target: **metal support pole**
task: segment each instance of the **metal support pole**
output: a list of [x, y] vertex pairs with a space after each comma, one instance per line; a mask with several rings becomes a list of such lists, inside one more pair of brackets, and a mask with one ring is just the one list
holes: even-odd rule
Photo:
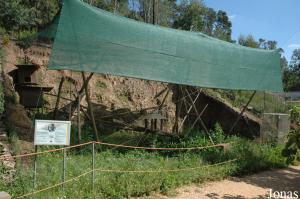
[[[192, 105], [191, 105], [187, 111], [186, 114], [180, 124], [178, 128], [180, 131], [181, 129], [182, 128], [184, 123], [193, 107], [194, 106]], [[193, 105], [194, 103], [195, 103], [200, 95], [201, 91], [199, 92], [198, 92], [196, 97], [195, 98], [192, 102]]]
[[[187, 95], [191, 102], [195, 112], [197, 115], [197, 116], [196, 120], [199, 120], [202, 127], [209, 138], [212, 144], [214, 144], [214, 142], [211, 136], [210, 137], [210, 133], [207, 128], [205, 124], [201, 118], [202, 117], [198, 115], [200, 115], [194, 102], [193, 101], [192, 97], [187, 89], [185, 87], [185, 93], [186, 91]], [[202, 110], [205, 111], [205, 109], [208, 107], [206, 107]]]
[[179, 129], [178, 126], [181, 109], [182, 104], [181, 95], [182, 95], [181, 90], [179, 85], [176, 85], [175, 88], [175, 103], [176, 107], [175, 114], [175, 120], [173, 128], [173, 130], [175, 133], [179, 133]]
[[265, 104], [266, 99], [266, 95], [265, 91], [263, 93], [264, 95], [263, 99], [264, 97], [263, 102], [263, 112], [266, 112], [266, 102]]
[[[34, 156], [33, 173], [34, 171], [33, 176], [33, 190], [37, 189], [36, 188], [36, 178], [37, 164], [37, 155]], [[38, 150], [38, 146], [36, 145], [35, 145], [35, 152], [36, 154]]]
[[80, 107], [81, 103], [79, 102], [81, 102], [80, 97], [79, 95], [79, 98], [77, 106], [77, 118], [78, 132], [78, 142], [80, 145], [81, 141], [81, 121], [80, 114], [81, 110], [80, 112]]
[[[189, 134], [194, 127], [196, 125], [197, 121], [201, 119], [201, 117], [207, 108], [208, 106], [208, 104], [206, 104], [206, 105], [201, 112], [196, 118], [189, 130], [187, 134]], [[211, 140], [213, 144], [215, 143]]]
[[99, 137], [97, 128], [94, 116], [92, 105], [90, 98], [90, 96], [88, 88], [88, 83], [84, 72], [82, 72], [82, 76], [84, 87], [84, 88], [86, 95], [86, 99], [88, 106], [88, 110], [92, 123], [92, 124], [94, 135], [95, 140], [98, 141], [100, 140]]
[[95, 142], [93, 142], [92, 145], [92, 186], [93, 194], [95, 197]]
[[155, 4], [156, 4], [155, 0], [152, 0], [152, 24], [155, 25], [156, 23], [156, 22], [155, 19], [156, 21], [155, 16]]
[[62, 181], [63, 185], [62, 183], [62, 187], [63, 197], [64, 195], [64, 186], [65, 188], [64, 184], [66, 177], [66, 150], [64, 147], [63, 152], [63, 168]]
[[255, 90], [249, 99], [247, 103], [243, 108], [238, 117], [231, 128], [229, 132], [230, 133], [232, 133], [233, 130], [241, 118], [242, 118], [243, 114], [246, 110], [252, 100], [256, 93], [256, 92]]
[[63, 75], [62, 77], [59, 85], [57, 98], [54, 111], [53, 115], [53, 119], [56, 119], [58, 111], [60, 101], [62, 88], [63, 84], [65, 80], [65, 78]]

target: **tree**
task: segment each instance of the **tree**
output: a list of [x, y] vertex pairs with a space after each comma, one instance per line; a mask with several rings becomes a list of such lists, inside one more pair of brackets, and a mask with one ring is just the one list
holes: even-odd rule
[[205, 6], [201, 1], [187, 0], [183, 1], [177, 6], [177, 10], [175, 19], [173, 25], [174, 28], [179, 29], [202, 32], [211, 36], [218, 38], [222, 40], [229, 41], [231, 42], [231, 32], [232, 25], [225, 11], [221, 11], [221, 10], [217, 12], [212, 9]]
[[227, 12], [222, 11], [218, 11], [216, 17], [215, 25], [215, 29], [213, 35], [218, 38], [227, 41], [231, 41], [231, 29], [232, 25], [226, 13]]
[[238, 44], [242, 45], [243, 46], [254, 48], [259, 48], [259, 44], [254, 38], [252, 35], [244, 36], [245, 35], [240, 35], [238, 39]]
[[173, 27], [177, 29], [181, 29], [191, 31], [197, 31], [202, 32], [204, 29], [204, 25], [205, 25], [204, 21], [205, 9], [204, 5], [198, 1], [194, 1], [190, 2], [186, 1], [182, 1], [177, 10], [177, 18], [174, 22]]
[[300, 49], [295, 49], [293, 52], [291, 59], [290, 70], [291, 68], [291, 70], [294, 74], [299, 76], [300, 74]]
[[[266, 40], [261, 38], [258, 40], [258, 44], [259, 48], [267, 50], [272, 50], [277, 49], [277, 42], [273, 40]], [[282, 52], [282, 49], [281, 50]]]
[[35, 29], [41, 28], [52, 21], [55, 16], [58, 12], [60, 7], [60, 0], [46, 0], [42, 1], [22, 0], [12, 0], [8, 1], [4, 0], [0, 0], [0, 26], [4, 27], [7, 32], [12, 32], [31, 31]]
[[215, 10], [214, 10], [211, 8], [207, 8], [206, 11], [206, 13], [204, 17], [204, 22], [205, 20], [203, 32], [208, 35], [213, 36], [212, 33], [213, 35], [214, 29], [214, 24], [216, 20], [216, 14]]
[[295, 49], [293, 52], [291, 59], [290, 65], [284, 69], [284, 76], [283, 80], [284, 84], [284, 87], [286, 91], [300, 91], [300, 49]]

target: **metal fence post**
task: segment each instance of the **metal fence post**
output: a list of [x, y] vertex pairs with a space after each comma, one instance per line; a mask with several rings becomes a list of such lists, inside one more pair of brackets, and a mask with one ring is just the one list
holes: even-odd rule
[[[37, 189], [36, 188], [36, 177], [37, 163], [37, 155], [34, 156], [33, 171], [33, 190]], [[35, 152], [36, 154], [38, 150], [38, 146], [36, 145], [35, 145]]]
[[63, 184], [62, 185], [63, 196], [64, 194], [64, 185], [66, 174], [66, 150], [64, 147], [63, 152], [63, 168], [62, 181]]
[[93, 142], [92, 145], [92, 185], [93, 195], [95, 195], [95, 142]]

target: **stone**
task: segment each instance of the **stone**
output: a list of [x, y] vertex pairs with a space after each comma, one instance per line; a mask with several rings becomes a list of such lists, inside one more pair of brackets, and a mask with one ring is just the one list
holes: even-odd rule
[[8, 115], [8, 120], [11, 124], [15, 126], [20, 127], [27, 129], [30, 129], [32, 124], [32, 123], [28, 117], [26, 112], [23, 106], [19, 104], [8, 104], [6, 110], [9, 116]]
[[11, 199], [11, 197], [8, 193], [4, 192], [0, 192], [0, 199]]
[[6, 134], [0, 134], [0, 141], [7, 141], [7, 137]]

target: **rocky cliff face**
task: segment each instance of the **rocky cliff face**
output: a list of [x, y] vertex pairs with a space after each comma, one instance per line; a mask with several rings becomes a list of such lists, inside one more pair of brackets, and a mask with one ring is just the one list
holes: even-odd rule
[[[22, 128], [26, 131], [30, 131], [31, 122], [25, 113], [25, 109], [18, 102], [19, 97], [15, 90], [13, 84], [13, 80], [8, 73], [15, 69], [15, 65], [21, 63], [25, 56], [30, 60], [28, 61], [41, 67], [38, 72], [39, 82], [44, 85], [53, 87], [49, 94], [44, 95], [45, 102], [45, 112], [50, 114], [54, 109], [60, 80], [63, 75], [68, 79], [63, 83], [60, 105], [61, 111], [59, 115], [59, 119], [66, 119], [68, 112], [69, 99], [74, 100], [77, 93], [83, 85], [80, 72], [62, 71], [53, 71], [47, 70], [47, 64], [51, 50], [48, 46], [35, 45], [24, 51], [20, 49], [11, 41], [4, 49], [5, 53], [3, 64], [3, 74], [5, 81], [5, 87], [6, 97], [11, 100], [7, 102], [6, 112], [7, 112], [10, 120], [14, 126]], [[119, 77], [105, 75], [95, 74], [90, 81], [89, 86], [95, 114], [97, 120], [104, 116], [111, 119], [110, 115], [117, 115], [121, 112], [128, 117], [134, 117], [133, 114], [124, 114], [128, 112], [140, 113], [140, 110], [147, 109], [151, 107], [157, 107], [162, 102], [165, 92], [161, 93], [168, 87], [168, 84], [158, 82], [134, 79], [133, 78]], [[168, 133], [172, 128], [175, 112], [175, 106], [172, 100], [172, 90], [166, 99], [165, 103], [167, 106], [163, 108], [163, 113], [170, 119], [164, 124], [164, 128]], [[83, 108], [88, 106], [83, 98], [82, 103]], [[98, 122], [100, 128], [107, 126]]]
[[[108, 133], [118, 128], [130, 127], [134, 123], [148, 113], [153, 112], [151, 108], [159, 106], [162, 102], [167, 92], [167, 88], [171, 88], [161, 112], [166, 119], [163, 124], [163, 131], [171, 134], [175, 119], [175, 99], [174, 94], [177, 92], [169, 84], [158, 82], [122, 77], [95, 74], [91, 80], [89, 86], [97, 124], [101, 132]], [[68, 119], [68, 112], [70, 104], [70, 100], [74, 100], [77, 93], [83, 85], [80, 72], [60, 71], [48, 71], [46, 66], [51, 52], [51, 48], [44, 44], [34, 45], [25, 51], [19, 49], [12, 41], [4, 48], [3, 73], [6, 98], [9, 99], [6, 104], [6, 112], [9, 120], [17, 129], [26, 139], [32, 140], [32, 122], [29, 118], [30, 112], [18, 103], [19, 98], [14, 88], [13, 79], [7, 74], [16, 68], [15, 65], [21, 63], [24, 57], [28, 57], [31, 62], [39, 66], [38, 77], [41, 84], [53, 87], [49, 94], [44, 95], [45, 103], [44, 113], [47, 113], [49, 118], [51, 118], [54, 110], [60, 80], [63, 75], [67, 78], [62, 87], [61, 101], [59, 106], [60, 110], [58, 119]], [[238, 115], [238, 111], [234, 109], [229, 105], [209, 96], [208, 94], [202, 93], [196, 104], [200, 112], [207, 103], [208, 107], [203, 114], [203, 119], [209, 128], [218, 121], [226, 131], [228, 131]], [[246, 135], [259, 133], [259, 120], [247, 116], [247, 124], [242, 118], [234, 132]], [[87, 106], [84, 98], [81, 104], [83, 108]], [[76, 117], [72, 116], [74, 123], [76, 123]], [[253, 129], [249, 132], [249, 125]], [[181, 119], [185, 117], [181, 114]], [[193, 120], [193, 116], [188, 119]], [[140, 121], [141, 125], [145, 121]], [[197, 126], [201, 129], [201, 124]]]

